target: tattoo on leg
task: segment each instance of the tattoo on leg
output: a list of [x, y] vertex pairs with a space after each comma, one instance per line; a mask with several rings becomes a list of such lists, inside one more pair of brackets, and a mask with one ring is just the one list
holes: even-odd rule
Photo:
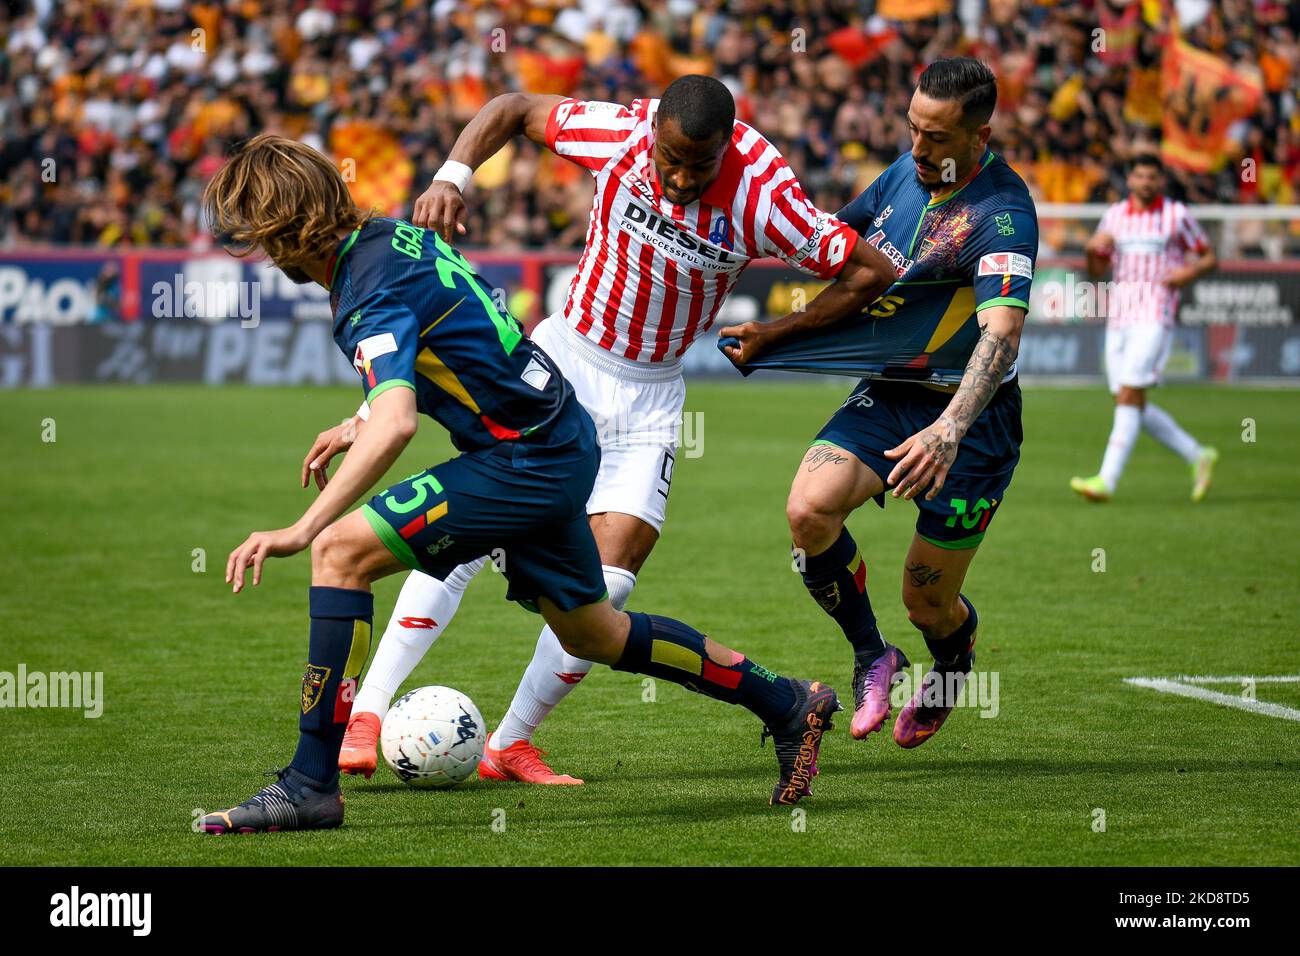
[[939, 582], [942, 576], [942, 570], [930, 566], [923, 563], [918, 562], [907, 565], [905, 569], [910, 577], [913, 586], [919, 588]]
[[808, 472], [816, 471], [825, 464], [839, 464], [849, 461], [849, 456], [841, 453], [833, 447], [824, 445], [811, 447], [803, 460]]

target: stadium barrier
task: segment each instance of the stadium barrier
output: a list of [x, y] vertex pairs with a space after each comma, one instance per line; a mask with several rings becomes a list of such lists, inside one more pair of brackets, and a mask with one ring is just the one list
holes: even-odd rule
[[[74, 251], [24, 252], [0, 260], [0, 387], [39, 387], [81, 382], [185, 382], [284, 385], [352, 383], [356, 374], [330, 338], [328, 294], [318, 286], [297, 286], [268, 264], [241, 262], [220, 253], [134, 250], [117, 253]], [[1300, 262], [1231, 261], [1184, 289], [1174, 350], [1168, 369], [1170, 380], [1300, 382]], [[1099, 284], [1084, 281], [1080, 259], [1040, 260], [1019, 365], [1025, 375], [1088, 380], [1102, 376], [1103, 329], [1091, 316]], [[532, 253], [505, 254], [465, 251], [505, 306], [528, 324], [561, 307], [577, 260], [574, 254]], [[717, 326], [780, 315], [811, 299], [821, 285], [776, 262], [758, 262], [745, 271], [721, 312]], [[713, 345], [711, 332], [688, 352], [684, 362], [689, 376], [739, 377]]]

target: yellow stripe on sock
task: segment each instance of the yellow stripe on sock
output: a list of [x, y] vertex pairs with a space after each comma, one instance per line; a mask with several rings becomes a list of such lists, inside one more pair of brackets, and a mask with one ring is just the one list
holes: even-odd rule
[[368, 657], [370, 649], [372, 632], [370, 623], [357, 618], [354, 622], [354, 627], [350, 652], [341, 676], [344, 680], [359, 677]]
[[652, 643], [651, 662], [671, 667], [695, 675], [701, 675], [703, 662], [700, 655], [680, 645], [667, 641], [655, 639]]
[[855, 575], [862, 563], [862, 558], [860, 552], [856, 552], [854, 558], [847, 567], [850, 574]]

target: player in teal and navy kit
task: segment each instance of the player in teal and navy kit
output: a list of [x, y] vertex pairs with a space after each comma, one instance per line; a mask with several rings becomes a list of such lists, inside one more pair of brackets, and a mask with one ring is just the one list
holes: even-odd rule
[[737, 343], [724, 349], [740, 366], [869, 372], [818, 435], [798, 469], [786, 508], [794, 542], [804, 559], [803, 582], [818, 604], [838, 623], [854, 647], [855, 713], [850, 732], [860, 739], [880, 728], [889, 714], [889, 691], [909, 662], [880, 635], [867, 593], [865, 565], [844, 521], [869, 498], [884, 506], [885, 491], [916, 502], [920, 513], [904, 567], [903, 596], [910, 620], [921, 632], [936, 661], [894, 725], [894, 740], [907, 749], [921, 744], [942, 726], [974, 661], [976, 609], [960, 592], [968, 567], [1008, 489], [1021, 445], [1021, 399], [1014, 365], [1038, 246], [1034, 205], [1022, 180], [987, 146], [997, 91], [992, 73], [975, 59], [938, 59], [923, 72], [908, 113], [914, 147], [837, 215], [894, 263], [898, 279], [860, 318], [830, 327], [806, 314], [721, 331]]
[[433, 233], [393, 219], [374, 219], [352, 233], [339, 249], [330, 288], [337, 344], [355, 362], [368, 403], [395, 386], [414, 390], [417, 410], [441, 423], [462, 455], [419, 474], [370, 500], [361, 510], [377, 536], [405, 566], [443, 578], [459, 564], [508, 545], [508, 598], [535, 608], [539, 595], [546, 595], [564, 612], [605, 598], [600, 560], [590, 549], [583, 508], [600, 459], [593, 426], [552, 361], [492, 299], [492, 293], [458, 252]]
[[[453, 567], [488, 553], [499, 555], [511, 598], [541, 612], [569, 654], [662, 679], [753, 711], [775, 738], [780, 775], [771, 802], [792, 804], [809, 793], [821, 739], [838, 704], [833, 690], [823, 684], [780, 677], [678, 621], [653, 615], [615, 611], [606, 598], [600, 557], [585, 512], [600, 459], [593, 422], [546, 354], [527, 338], [461, 256], [432, 232], [393, 219], [369, 218], [355, 207], [339, 174], [324, 156], [301, 143], [264, 133], [250, 141], [217, 172], [204, 194], [204, 208], [222, 242], [244, 255], [260, 248], [295, 282], [317, 281], [330, 290], [336, 342], [355, 363], [365, 393], [368, 419], [340, 426], [310, 458], [327, 460], [345, 446], [348, 453], [333, 477], [318, 476], [321, 493], [291, 528], [251, 534], [228, 558], [226, 579], [238, 593], [250, 567], [257, 585], [265, 559], [312, 549], [309, 660], [301, 685], [298, 752], [276, 780], [239, 806], [202, 817], [201, 829], [217, 833], [328, 828], [343, 823], [337, 761], [356, 686], [370, 648], [374, 580], [410, 568], [443, 578]], [[461, 454], [376, 494], [360, 509], [343, 515], [388, 470], [415, 433], [419, 412], [444, 425]]]

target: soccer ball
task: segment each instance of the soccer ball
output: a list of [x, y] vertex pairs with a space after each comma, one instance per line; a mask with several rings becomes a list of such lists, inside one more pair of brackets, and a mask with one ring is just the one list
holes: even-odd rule
[[427, 686], [408, 692], [392, 706], [382, 724], [381, 748], [385, 761], [399, 778], [415, 788], [446, 788], [460, 783], [473, 773], [483, 755], [487, 734], [481, 714], [470, 698], [454, 689], [443, 686]]

